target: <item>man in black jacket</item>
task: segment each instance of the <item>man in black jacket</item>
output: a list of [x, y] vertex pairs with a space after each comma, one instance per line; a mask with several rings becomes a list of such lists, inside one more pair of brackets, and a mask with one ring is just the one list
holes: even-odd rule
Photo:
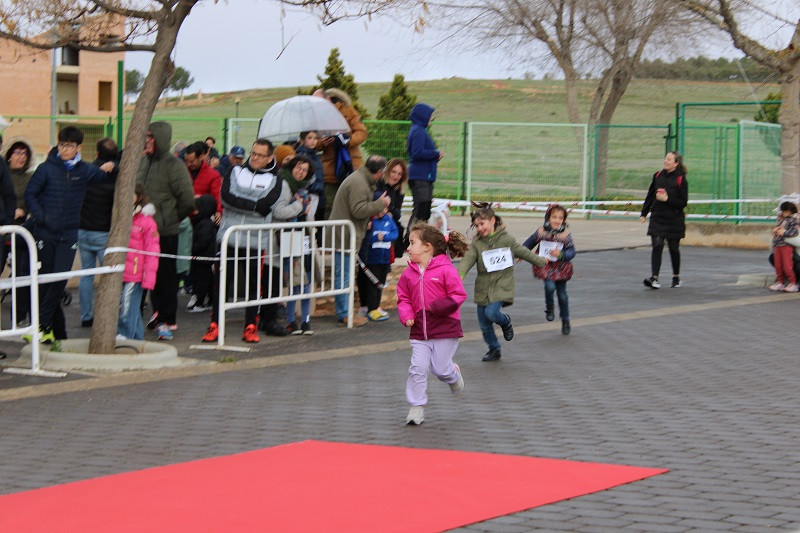
[[[95, 182], [88, 186], [81, 210], [78, 237], [78, 245], [82, 269], [94, 268], [102, 265], [111, 225], [113, 204], [117, 169], [109, 173], [115, 181]], [[93, 323], [93, 288], [94, 274], [81, 277], [79, 288], [82, 327], [91, 327]], [[111, 138], [103, 138], [96, 143], [97, 152], [96, 157], [92, 164], [98, 167], [109, 161], [118, 163], [119, 153], [117, 145]]]

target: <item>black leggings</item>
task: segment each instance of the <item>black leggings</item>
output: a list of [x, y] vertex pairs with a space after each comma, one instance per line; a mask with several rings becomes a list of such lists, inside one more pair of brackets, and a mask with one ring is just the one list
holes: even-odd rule
[[670, 238], [651, 236], [652, 246], [651, 264], [653, 276], [658, 276], [661, 268], [662, 255], [665, 242], [667, 243], [673, 270], [673, 276], [678, 276], [680, 272], [680, 263], [679, 238]]

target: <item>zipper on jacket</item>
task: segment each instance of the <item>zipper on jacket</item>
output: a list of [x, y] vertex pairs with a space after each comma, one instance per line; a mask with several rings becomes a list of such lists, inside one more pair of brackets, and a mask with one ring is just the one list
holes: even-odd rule
[[424, 271], [420, 273], [420, 292], [422, 307], [423, 329], [423, 335], [425, 340], [428, 340], [427, 333], [426, 314], [426, 310], [424, 288]]

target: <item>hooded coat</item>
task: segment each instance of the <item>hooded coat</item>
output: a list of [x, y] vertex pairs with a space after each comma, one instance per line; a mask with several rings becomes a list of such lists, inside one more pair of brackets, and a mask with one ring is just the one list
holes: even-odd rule
[[411, 126], [407, 138], [407, 147], [409, 180], [422, 180], [435, 183], [440, 154], [427, 130], [428, 124], [435, 108], [423, 103], [418, 103], [412, 109], [410, 114]]
[[[151, 255], [160, 253], [160, 240], [158, 230], [154, 219], [155, 207], [150, 203], [139, 209], [135, 210], [131, 229], [131, 233], [128, 247], [134, 251], [129, 251], [126, 255], [125, 269], [123, 275], [123, 282], [134, 282], [141, 283], [143, 289], [152, 290], [155, 286], [159, 259], [157, 255]], [[140, 253], [141, 251], [150, 252], [147, 254]]]
[[171, 126], [165, 122], [155, 122], [150, 124], [150, 130], [153, 134], [156, 143], [155, 154], [145, 154], [142, 159], [138, 170], [137, 181], [143, 184], [156, 209], [155, 220], [162, 236], [174, 236], [178, 234], [180, 222], [194, 210], [194, 194], [192, 182], [185, 164], [173, 156], [170, 151], [171, 135]]
[[77, 235], [80, 224], [80, 214], [87, 188], [90, 183], [113, 179], [110, 175], [97, 167], [80, 160], [69, 170], [60, 157], [57, 148], [52, 148], [46, 161], [37, 167], [25, 190], [25, 200], [31, 217], [24, 225], [39, 239], [66, 240], [77, 240]]
[[477, 273], [474, 291], [474, 302], [478, 305], [485, 306], [493, 302], [503, 302], [504, 306], [513, 304], [515, 284], [513, 266], [505, 269], [492, 272], [488, 271], [483, 261], [483, 252], [496, 249], [509, 248], [513, 257], [522, 259], [537, 266], [545, 266], [547, 262], [527, 248], [517, 243], [513, 237], [502, 226], [493, 233], [485, 237], [478, 237], [473, 241], [458, 267], [459, 273], [463, 279], [472, 267], [477, 263]]
[[400, 320], [404, 325], [410, 318], [415, 320], [410, 332], [410, 339], [423, 340], [441, 338], [458, 338], [463, 336], [460, 319], [460, 308], [467, 296], [459, 274], [446, 254], [440, 254], [432, 258], [423, 272], [418, 265], [410, 262], [401, 276], [397, 286], [398, 314]]

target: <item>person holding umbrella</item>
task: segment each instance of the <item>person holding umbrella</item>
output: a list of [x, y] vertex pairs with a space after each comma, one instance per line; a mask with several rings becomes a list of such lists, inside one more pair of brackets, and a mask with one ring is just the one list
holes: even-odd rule
[[[343, 180], [351, 173], [363, 165], [363, 161], [360, 146], [368, 137], [366, 126], [361, 121], [360, 115], [353, 105], [350, 96], [345, 92], [339, 89], [332, 88], [330, 89], [318, 89], [314, 92], [314, 96], [325, 98], [335, 106], [347, 122], [351, 131], [349, 135], [343, 134], [328, 136], [321, 140], [323, 172], [324, 176], [326, 205], [324, 218], [329, 220], [336, 193]], [[337, 164], [340, 154], [343, 160], [349, 158], [351, 166], [349, 169], [346, 164]]]

